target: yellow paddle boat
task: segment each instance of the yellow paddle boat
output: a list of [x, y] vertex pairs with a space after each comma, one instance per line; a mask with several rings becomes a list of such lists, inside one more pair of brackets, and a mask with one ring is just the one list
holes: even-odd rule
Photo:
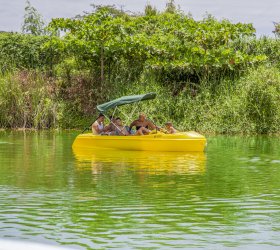
[[112, 136], [94, 135], [90, 133], [81, 134], [77, 136], [73, 144], [73, 148], [78, 147], [93, 148], [101, 148], [121, 150], [153, 151], [173, 151], [177, 152], [184, 151], [192, 152], [196, 151], [204, 151], [206, 143], [205, 137], [195, 132], [188, 132], [172, 134], [166, 134], [158, 132], [154, 134], [145, 135], [141, 136]]
[[[100, 148], [114, 150], [155, 151], [180, 152], [199, 152], [204, 151], [206, 144], [206, 138], [198, 133], [193, 131], [185, 132], [181, 132], [173, 134], [168, 134], [158, 131], [153, 131], [151, 134], [139, 136], [134, 135], [128, 136], [110, 135], [112, 136], [104, 135], [94, 135], [91, 133], [83, 133], [77, 136], [72, 146], [74, 148], [88, 148], [93, 149]], [[115, 108], [115, 109], [119, 106], [146, 100], [154, 99], [156, 95], [155, 93], [147, 93], [149, 94], [130, 96], [125, 96], [117, 99], [97, 106], [97, 110], [105, 114], [108, 109]]]

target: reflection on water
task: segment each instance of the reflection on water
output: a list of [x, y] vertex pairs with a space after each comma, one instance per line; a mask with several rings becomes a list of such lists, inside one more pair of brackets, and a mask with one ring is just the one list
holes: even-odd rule
[[139, 172], [145, 172], [149, 174], [155, 174], [164, 172], [168, 173], [185, 174], [203, 173], [205, 170], [206, 155], [202, 152], [194, 152], [190, 153], [182, 152], [155, 152], [133, 151], [106, 150], [102, 149], [89, 150], [82, 148], [74, 148], [73, 152], [77, 160], [77, 168], [80, 170], [87, 170], [91, 168], [93, 173], [95, 173], [102, 170], [103, 166], [110, 165], [119, 170], [122, 168], [132, 170]]
[[29, 132], [25, 133], [0, 131], [0, 239], [30, 241], [81, 249], [172, 249], [176, 248], [191, 249], [227, 249], [232, 247], [236, 249], [280, 249], [280, 160], [280, 138], [266, 137], [218, 137], [208, 138], [208, 145], [206, 153], [184, 153], [101, 151], [72, 150], [71, 146], [76, 134], [72, 132]]

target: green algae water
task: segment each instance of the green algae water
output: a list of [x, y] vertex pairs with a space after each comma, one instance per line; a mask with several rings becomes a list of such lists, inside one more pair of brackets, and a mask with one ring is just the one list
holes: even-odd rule
[[209, 137], [206, 153], [175, 153], [87, 151], [72, 151], [71, 145], [77, 133], [73, 132], [1, 132], [0, 134], [0, 248], [1, 240], [18, 240], [24, 242], [36, 242], [76, 249], [172, 249], [176, 248], [189, 249], [280, 249], [280, 138], [268, 137]]

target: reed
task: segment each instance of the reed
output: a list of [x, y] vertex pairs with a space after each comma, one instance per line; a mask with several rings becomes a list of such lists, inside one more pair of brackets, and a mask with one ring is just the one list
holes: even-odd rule
[[[143, 75], [141, 81], [136, 81], [128, 84], [122, 81], [109, 84], [102, 95], [99, 95], [99, 99], [95, 98], [98, 92], [102, 90], [89, 74], [84, 73], [77, 76], [72, 76], [71, 85], [65, 85], [67, 80], [49, 78], [44, 74], [35, 71], [13, 72], [0, 77], [0, 128], [82, 128], [89, 125], [95, 118], [96, 114], [95, 105], [123, 95], [139, 94], [149, 92], [157, 92], [157, 98], [152, 101], [137, 104], [135, 116], [130, 118], [135, 119], [137, 112], [145, 112], [157, 125], [162, 126], [167, 120], [171, 120], [178, 129], [185, 130], [195, 130], [206, 133], [233, 134], [239, 133], [250, 134], [268, 134], [280, 132], [280, 111], [278, 105], [280, 98], [280, 74], [277, 67], [260, 66], [254, 69], [250, 69], [238, 80], [225, 79], [213, 89], [213, 83], [209, 82], [202, 83], [199, 89], [194, 90], [189, 84], [175, 97], [172, 87], [161, 86], [163, 84], [154, 80], [150, 74]], [[123, 110], [129, 114], [134, 107], [124, 105]], [[117, 115], [122, 116], [121, 112]]]
[[0, 76], [0, 126], [7, 128], [34, 128], [39, 129], [44, 128], [48, 128], [57, 126], [57, 107], [59, 104], [55, 99], [55, 94], [56, 88], [55, 84], [48, 79], [42, 74], [35, 71], [23, 71], [19, 72], [14, 72]]

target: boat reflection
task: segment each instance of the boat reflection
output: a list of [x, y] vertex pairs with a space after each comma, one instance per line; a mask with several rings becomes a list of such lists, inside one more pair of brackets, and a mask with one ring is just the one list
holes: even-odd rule
[[125, 151], [97, 149], [74, 148], [73, 152], [77, 160], [77, 170], [87, 170], [91, 169], [94, 174], [100, 171], [106, 171], [114, 169], [119, 171], [122, 170], [130, 170], [140, 172], [146, 172], [150, 174], [155, 174], [164, 172], [178, 174], [190, 174], [205, 173], [205, 167], [206, 157], [204, 152], [162, 152], [140, 151]]

